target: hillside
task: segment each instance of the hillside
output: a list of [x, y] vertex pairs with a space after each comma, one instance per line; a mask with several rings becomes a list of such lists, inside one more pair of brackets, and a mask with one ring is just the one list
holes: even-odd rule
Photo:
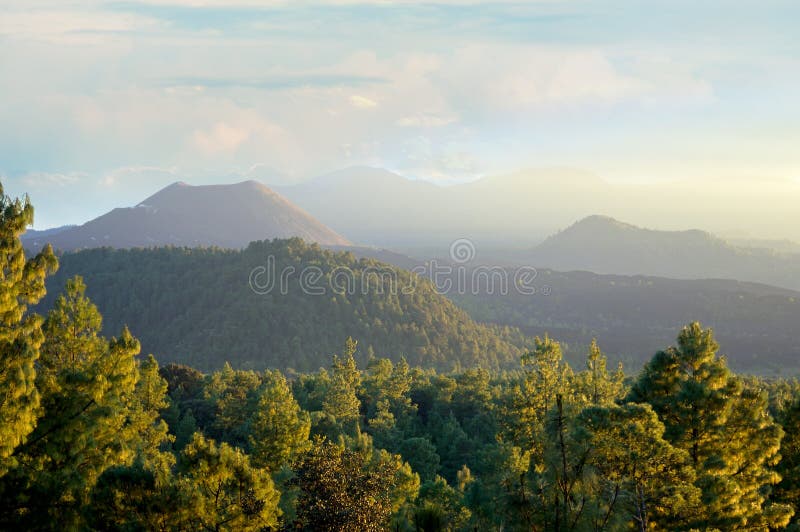
[[255, 181], [247, 181], [232, 185], [192, 186], [183, 183], [174, 183], [133, 207], [115, 209], [80, 226], [64, 228], [55, 232], [35, 233], [23, 237], [23, 244], [33, 251], [50, 241], [56, 249], [71, 250], [106, 246], [120, 248], [172, 245], [181, 246], [216, 246], [230, 248], [242, 248], [252, 241], [275, 238], [300, 237], [308, 241], [331, 245], [348, 245], [348, 241], [269, 188]]
[[626, 362], [626, 368], [637, 368], [654, 353], [670, 344], [676, 328], [693, 320], [701, 321], [714, 329], [733, 367], [756, 374], [783, 374], [787, 371], [800, 371], [800, 348], [796, 341], [796, 329], [800, 319], [800, 292], [758, 284], [724, 280], [680, 280], [642, 276], [600, 275], [588, 272], [561, 272], [540, 268], [534, 283], [539, 291], [534, 295], [523, 295], [510, 290], [507, 296], [482, 290], [478, 293], [453, 295], [452, 299], [476, 320], [518, 327], [529, 336], [547, 333], [567, 343], [569, 355], [575, 363], [579, 362], [592, 338], [596, 338], [613, 360]]
[[697, 230], [679, 231], [661, 231], [646, 229], [621, 222], [609, 217], [595, 215], [583, 219], [564, 230], [553, 235], [535, 248], [526, 258], [534, 265], [559, 270], [584, 270], [600, 273], [630, 275], [648, 275], [684, 279], [720, 278], [763, 283], [800, 290], [800, 257], [782, 254], [766, 249], [737, 247], [706, 232]]
[[[355, 258], [352, 254], [327, 251], [298, 239], [253, 243], [243, 251], [204, 249], [170, 248], [122, 250], [96, 249], [63, 255], [59, 272], [48, 281], [48, 306], [61, 291], [66, 279], [77, 274], [84, 276], [89, 294], [104, 315], [104, 330], [115, 333], [126, 323], [142, 343], [144, 351], [156, 354], [161, 362], [182, 362], [206, 370], [220, 368], [226, 360], [238, 367], [309, 370], [329, 365], [331, 354], [339, 351], [349, 335], [361, 342], [360, 352], [398, 359], [404, 355], [410, 364], [441, 368], [481, 366], [493, 368], [516, 366], [523, 340], [518, 332], [478, 325], [446, 298], [437, 294], [430, 284], [409, 273], [371, 260]], [[270, 264], [268, 257], [274, 257], [274, 271], [288, 273], [284, 291], [279, 281], [269, 293], [257, 294], [249, 285], [252, 271]], [[259, 286], [266, 284], [266, 276], [255, 279]], [[335, 293], [332, 287], [332, 278], [335, 286], [345, 289]]]

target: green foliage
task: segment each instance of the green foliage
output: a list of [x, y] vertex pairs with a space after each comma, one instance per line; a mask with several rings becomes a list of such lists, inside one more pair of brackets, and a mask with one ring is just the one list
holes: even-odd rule
[[301, 410], [293, 396], [284, 376], [278, 371], [267, 371], [264, 375], [256, 406], [256, 410], [250, 424], [249, 444], [254, 464], [274, 473], [307, 449], [311, 423], [309, 414]]
[[441, 477], [437, 477], [421, 485], [413, 517], [413, 521], [417, 530], [426, 532], [439, 531], [455, 531], [463, 529], [467, 526], [471, 517], [471, 512], [464, 506], [463, 495], [453, 488]]
[[190, 521], [192, 503], [171, 479], [162, 479], [160, 474], [151, 470], [140, 460], [129, 466], [112, 466], [103, 472], [92, 491], [90, 503], [85, 509], [86, 523], [91, 529], [100, 530], [111, 529], [129, 532], [160, 530], [175, 530], [186, 529]]
[[509, 441], [525, 449], [533, 449], [536, 457], [541, 457], [543, 450], [540, 444], [543, 440], [540, 433], [544, 428], [546, 415], [555, 405], [557, 396], [571, 395], [571, 386], [572, 370], [563, 360], [560, 344], [546, 335], [543, 339], [536, 337], [534, 350], [522, 356], [524, 375], [521, 383], [510, 388], [506, 397], [504, 424], [504, 432]]
[[27, 312], [28, 305], [35, 304], [45, 295], [45, 277], [55, 271], [58, 265], [51, 248], [47, 246], [35, 258], [27, 259], [19, 238], [33, 222], [33, 208], [27, 197], [23, 200], [13, 200], [4, 194], [0, 183], [0, 476], [4, 475], [8, 468], [17, 464], [12, 455], [16, 448], [27, 439], [28, 435], [34, 430], [39, 409], [39, 393], [35, 385], [35, 364], [39, 356], [39, 349], [44, 339], [41, 329], [42, 317]]
[[383, 530], [392, 513], [391, 492], [397, 470], [396, 463], [383, 457], [372, 463], [359, 452], [345, 449], [330, 442], [316, 439], [310, 451], [305, 454], [297, 467], [293, 483], [300, 491], [297, 503], [297, 525], [304, 530], [335, 531], [376, 531]]
[[[154, 353], [161, 363], [180, 362], [205, 371], [218, 370], [226, 359], [236, 368], [261, 370], [271, 368], [313, 371], [328, 364], [330, 354], [337, 351], [350, 335], [365, 349], [357, 363], [364, 365], [369, 350], [397, 361], [404, 355], [410, 364], [449, 370], [459, 367], [497, 368], [514, 364], [526, 339], [516, 330], [478, 324], [445, 297], [437, 293], [433, 284], [407, 271], [368, 259], [358, 259], [349, 253], [335, 253], [297, 239], [255, 242], [243, 251], [168, 248], [120, 250], [95, 249], [62, 255], [60, 271], [49, 286], [61, 286], [67, 278], [80, 273], [87, 281], [91, 298], [102, 308], [107, 326], [114, 332], [127, 323], [142, 342], [145, 351]], [[247, 284], [253, 270], [268, 267], [268, 257], [274, 257], [274, 277], [290, 271], [284, 291], [278, 278], [271, 293], [257, 293]], [[312, 266], [323, 272], [316, 286], [327, 287], [325, 295], [310, 294], [299, 273]], [[332, 290], [344, 275], [353, 282], [346, 290]]]
[[800, 500], [800, 395], [798, 395], [794, 402], [788, 405], [784, 410], [779, 413], [779, 419], [785, 434], [781, 444], [781, 459], [776, 468], [782, 479], [775, 487], [774, 499], [782, 503], [795, 505], [795, 517], [792, 523], [794, 530], [800, 529], [800, 519], [797, 514], [800, 509], [796, 506]]
[[618, 367], [617, 371], [611, 374], [607, 370], [607, 359], [598, 346], [597, 341], [593, 339], [587, 356], [586, 369], [574, 377], [574, 390], [576, 402], [585, 405], [612, 405], [618, 401], [622, 400], [626, 393], [624, 381], [625, 377], [621, 363]]
[[200, 434], [196, 434], [181, 454], [178, 469], [178, 484], [190, 510], [188, 522], [192, 530], [207, 530], [256, 531], [277, 526], [280, 513], [278, 507], [279, 495], [268, 472], [251, 466], [249, 456], [225, 443], [218, 445]]
[[356, 342], [348, 337], [345, 347], [345, 351], [342, 357], [335, 355], [333, 359], [331, 379], [331, 383], [324, 398], [322, 406], [322, 412], [333, 419], [343, 427], [354, 427], [359, 418], [361, 404], [357, 394], [361, 381], [361, 377], [356, 365], [354, 357], [356, 350]]
[[210, 381], [204, 390], [204, 397], [213, 409], [213, 421], [209, 428], [210, 434], [216, 439], [242, 448], [247, 445], [250, 429], [249, 424], [254, 414], [261, 384], [261, 375], [251, 370], [235, 370], [226, 362], [222, 370], [211, 375]]
[[759, 390], [744, 386], [728, 369], [724, 358], [717, 357], [718, 346], [710, 329], [704, 330], [699, 323], [692, 323], [680, 332], [677, 346], [658, 353], [645, 368], [629, 395], [631, 402], [649, 402], [666, 427], [665, 438], [673, 445], [688, 452], [697, 474], [696, 484], [702, 491], [702, 506], [694, 516], [697, 526], [722, 528], [745, 527], [774, 527], [786, 525], [793, 512], [788, 506], [770, 504], [766, 496], [773, 485], [781, 479], [771, 467], [777, 462], [783, 432], [767, 411], [767, 395]]
[[[563, 358], [561, 345], [547, 336], [537, 340], [517, 371], [498, 373], [476, 367], [450, 374], [410, 367], [404, 358], [376, 359], [369, 343], [365, 358], [349, 336], [342, 355], [334, 357], [329, 370], [285, 376], [279, 371], [235, 370], [229, 363], [209, 376], [179, 364], [160, 367], [153, 356], [138, 359], [139, 343], [124, 326], [120, 335], [109, 340], [101, 335], [102, 318], [80, 277], [70, 278], [44, 323], [24, 307], [42, 296], [44, 277], [56, 262], [46, 253], [28, 261], [19, 252], [18, 237], [31, 217], [30, 205], [4, 199], [0, 244], [7, 251], [0, 287], [0, 436], [0, 528], [16, 530], [353, 530], [690, 530], [773, 530], [800, 525], [791, 521], [800, 492], [800, 389], [795, 382], [770, 382], [731, 374], [711, 332], [694, 323], [681, 330], [677, 345], [655, 354], [627, 393], [621, 368], [612, 373], [595, 341], [590, 346], [585, 369], [576, 374]], [[426, 323], [411, 341], [418, 350], [414, 360], [429, 362], [463, 344], [451, 342], [450, 325], [471, 345], [464, 359], [496, 368], [501, 359], [476, 354], [489, 344], [477, 342], [473, 324], [423, 316], [421, 321], [391, 323]], [[375, 339], [387, 331], [387, 323], [366, 316], [394, 316], [418, 307], [373, 292], [369, 297], [337, 300], [336, 306], [357, 305], [336, 315], [349, 326], [358, 315], [357, 330]], [[330, 254], [294, 241], [257, 245], [243, 254], [209, 251], [193, 257], [227, 266], [256, 249], [283, 253], [282, 260], [301, 264], [318, 261], [353, 263], [350, 256]], [[180, 263], [182, 250], [140, 255]], [[298, 295], [298, 315], [316, 312]], [[289, 350], [298, 355], [303, 342], [291, 340]]]
[[644, 531], [654, 529], [664, 530], [685, 528], [687, 524], [683, 517], [697, 511], [701, 491], [693, 485], [695, 475], [688, 452], [675, 448], [663, 439], [664, 427], [649, 405], [628, 404], [621, 406], [591, 407], [582, 411], [575, 421], [572, 438], [576, 446], [584, 456], [586, 466], [591, 469], [591, 479], [584, 488], [589, 500], [583, 518], [592, 530], [631, 528]]
[[137, 366], [134, 357], [139, 351], [139, 344], [125, 328], [120, 337], [109, 341], [99, 336], [101, 318], [97, 308], [84, 296], [85, 288], [81, 278], [77, 277], [67, 283], [66, 291], [48, 315], [43, 329], [45, 336], [36, 382], [41, 395], [41, 413], [36, 428], [25, 443], [14, 452], [18, 465], [0, 483], [5, 496], [16, 500], [16, 512], [35, 523], [41, 519], [71, 527], [80, 521], [80, 507], [86, 503], [90, 491], [100, 474], [109, 466], [129, 463], [143, 446], [138, 429], [129, 425], [129, 412], [133, 417], [149, 416], [154, 423], [157, 412], [145, 412], [144, 405], [136, 404], [138, 412], [131, 411], [129, 407], [138, 401], [134, 394], [138, 378]]

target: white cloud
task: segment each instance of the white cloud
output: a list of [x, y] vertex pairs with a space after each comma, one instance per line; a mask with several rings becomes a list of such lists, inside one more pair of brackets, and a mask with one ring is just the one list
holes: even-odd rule
[[21, 183], [28, 187], [35, 188], [44, 188], [57, 187], [61, 188], [78, 183], [86, 174], [80, 172], [64, 173], [33, 172], [25, 175], [20, 178]]
[[72, 10], [54, 9], [34, 9], [25, 11], [21, 10], [6, 10], [0, 18], [0, 35], [12, 38], [38, 40], [59, 43], [91, 44], [107, 40], [109, 34], [137, 31], [164, 29], [165, 25], [157, 19], [130, 13], [85, 9]]
[[364, 109], [374, 108], [378, 106], [378, 103], [372, 99], [366, 97], [361, 95], [351, 95], [349, 99], [350, 104], [354, 107]]
[[235, 152], [239, 147], [243, 143], [250, 137], [250, 131], [243, 128], [235, 127], [225, 123], [221, 122], [216, 124], [211, 129], [200, 131], [195, 131], [193, 135], [193, 141], [196, 147], [206, 154], [211, 154], [222, 153], [229, 154]]
[[402, 117], [396, 121], [397, 126], [408, 127], [431, 128], [445, 126], [456, 122], [456, 118], [453, 116], [444, 116], [432, 114], [418, 113], [413, 115]]
[[168, 169], [157, 167], [141, 166], [126, 167], [118, 168], [103, 174], [98, 181], [98, 184], [104, 187], [110, 187], [122, 184], [128, 184], [131, 182], [136, 182], [140, 183], [147, 182], [162, 182], [166, 179], [174, 179], [178, 177], [174, 169]]

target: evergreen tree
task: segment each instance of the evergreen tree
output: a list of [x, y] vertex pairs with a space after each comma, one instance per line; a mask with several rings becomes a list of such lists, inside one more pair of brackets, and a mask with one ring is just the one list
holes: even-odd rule
[[219, 440], [244, 449], [248, 445], [249, 423], [255, 411], [258, 391], [261, 385], [261, 378], [255, 371], [235, 370], [226, 362], [221, 370], [212, 374], [210, 381], [205, 389], [205, 399], [213, 405], [213, 421], [207, 432]]
[[469, 522], [471, 515], [469, 509], [464, 506], [462, 494], [449, 485], [443, 477], [437, 477], [421, 485], [413, 519], [416, 530], [430, 532], [463, 530]]
[[693, 485], [695, 476], [688, 453], [671, 445], [663, 439], [664, 427], [649, 405], [628, 404], [623, 406], [591, 407], [581, 411], [575, 422], [572, 437], [574, 444], [586, 454], [586, 463], [595, 473], [594, 481], [585, 487], [589, 500], [583, 519], [589, 530], [611, 530], [631, 528], [644, 532], [655, 528], [661, 530], [686, 528], [687, 524], [683, 517], [695, 512], [699, 503], [699, 489]]
[[795, 515], [792, 522], [793, 530], [800, 529], [800, 479], [800, 394], [781, 414], [779, 419], [783, 428], [785, 435], [781, 443], [781, 460], [776, 468], [782, 479], [775, 489], [774, 499], [783, 503], [794, 505]]
[[178, 482], [189, 509], [189, 528], [193, 530], [224, 531], [258, 531], [277, 527], [280, 515], [278, 504], [280, 496], [268, 472], [251, 466], [249, 456], [225, 443], [219, 445], [197, 433], [181, 454], [178, 469]]
[[360, 452], [346, 449], [327, 441], [316, 439], [312, 447], [304, 456], [298, 465], [293, 483], [300, 491], [297, 503], [297, 520], [296, 527], [304, 530], [335, 531], [383, 531], [393, 511], [392, 493], [400, 464], [383, 454], [375, 462]]
[[142, 460], [137, 460], [132, 465], [114, 466], [105, 470], [93, 488], [89, 504], [84, 511], [88, 527], [93, 530], [116, 530], [130, 532], [181, 530], [189, 529], [193, 512], [192, 501], [186, 498], [171, 476], [166, 477], [145, 465]]
[[534, 350], [522, 356], [522, 362], [524, 377], [520, 385], [513, 387], [508, 398], [503, 417], [504, 432], [513, 444], [532, 450], [536, 459], [540, 459], [543, 451], [542, 444], [546, 416], [555, 405], [557, 396], [571, 397], [570, 382], [573, 370], [563, 360], [560, 344], [546, 335], [542, 338], [535, 338]]
[[27, 197], [23, 200], [13, 200], [4, 194], [0, 183], [0, 478], [17, 462], [12, 455], [17, 447], [24, 442], [35, 427], [39, 409], [39, 394], [35, 386], [35, 364], [39, 356], [39, 349], [44, 339], [41, 329], [42, 317], [27, 312], [28, 305], [35, 304], [45, 295], [45, 277], [56, 270], [58, 264], [50, 246], [46, 246], [35, 258], [27, 259], [19, 238], [33, 222], [33, 208]]
[[139, 342], [125, 328], [120, 337], [108, 341], [100, 336], [101, 315], [85, 295], [85, 286], [79, 276], [67, 283], [65, 294], [59, 297], [44, 325], [45, 342], [42, 346], [36, 382], [41, 395], [42, 414], [35, 429], [26, 442], [14, 452], [19, 465], [0, 481], [1, 498], [12, 506], [11, 515], [34, 528], [39, 520], [72, 528], [80, 522], [80, 510], [100, 474], [109, 466], [131, 463], [138, 447], [125, 437], [129, 403], [133, 400], [138, 377], [135, 356], [139, 351]]
[[258, 397], [256, 410], [250, 424], [250, 433], [249, 440], [253, 463], [274, 473], [290, 462], [307, 448], [311, 422], [307, 412], [302, 411], [292, 395], [290, 388], [280, 371], [265, 371], [262, 384]]
[[584, 405], [602, 406], [611, 405], [624, 398], [626, 392], [624, 382], [625, 377], [621, 363], [613, 374], [607, 370], [607, 359], [598, 346], [597, 341], [593, 339], [590, 346], [585, 370], [575, 375], [574, 383], [576, 403]]
[[678, 345], [658, 353], [646, 366], [628, 396], [631, 401], [649, 403], [666, 427], [665, 437], [673, 446], [687, 451], [697, 475], [696, 484], [702, 491], [702, 508], [695, 517], [697, 526], [726, 529], [741, 527], [783, 527], [792, 515], [791, 507], [768, 503], [766, 496], [779, 478], [771, 468], [778, 456], [782, 431], [768, 414], [766, 394], [744, 388], [740, 380], [730, 373], [724, 358], [717, 356], [718, 345], [714, 339], [712, 331], [695, 322], [684, 328], [678, 338]]
[[345, 351], [342, 357], [334, 355], [332, 367], [331, 383], [322, 405], [322, 411], [333, 418], [343, 427], [350, 431], [356, 426], [360, 417], [360, 410], [361, 404], [357, 394], [361, 381], [361, 377], [356, 365], [354, 357], [357, 345], [353, 338], [348, 338], [345, 347]]
[[161, 471], [167, 471], [175, 461], [171, 453], [165, 452], [168, 444], [174, 441], [175, 437], [169, 434], [167, 423], [159, 416], [169, 405], [167, 393], [168, 385], [159, 372], [158, 362], [150, 355], [138, 364], [138, 376], [135, 389], [126, 406], [127, 423], [121, 436], [142, 463], [146, 466]]

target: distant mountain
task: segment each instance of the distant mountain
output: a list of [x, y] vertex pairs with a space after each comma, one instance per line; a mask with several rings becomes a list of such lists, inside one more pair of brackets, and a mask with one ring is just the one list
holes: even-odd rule
[[48, 238], [52, 236], [77, 227], [77, 225], [66, 225], [42, 230], [38, 230], [30, 229], [25, 233], [25, 238], [31, 240], [35, 240]]
[[648, 275], [682, 279], [702, 279], [717, 278], [756, 282], [800, 290], [800, 257], [788, 256], [764, 249], [737, 247], [709, 233], [699, 230], [677, 231], [661, 231], [642, 228], [618, 221], [610, 217], [593, 215], [583, 219], [564, 230], [553, 235], [537, 246], [526, 259], [538, 267], [545, 267], [557, 270], [584, 270], [603, 274]]
[[800, 255], [800, 243], [787, 239], [763, 239], [739, 237], [724, 237], [726, 241], [735, 246], [745, 248], [752, 248], [762, 250], [773, 251], [781, 254], [794, 255]]
[[484, 242], [516, 243], [544, 237], [564, 223], [589, 213], [591, 203], [599, 194], [609, 195], [610, 186], [592, 174], [577, 170], [553, 168], [485, 178], [475, 182], [442, 187], [425, 181], [411, 180], [381, 168], [355, 167], [338, 171], [297, 185], [272, 187], [334, 229], [357, 241], [376, 246], [407, 247], [438, 245], [445, 246], [457, 238], [469, 238]]
[[479, 366], [490, 368], [517, 367], [525, 339], [517, 330], [475, 323], [466, 313], [434, 290], [433, 285], [406, 271], [369, 259], [358, 259], [349, 252], [335, 253], [297, 239], [254, 242], [243, 250], [159, 248], [151, 249], [91, 249], [62, 255], [58, 272], [47, 281], [47, 297], [39, 310], [45, 310], [63, 290], [67, 278], [82, 274], [88, 287], [87, 293], [103, 314], [104, 332], [116, 335], [126, 323], [142, 343], [143, 351], [155, 353], [160, 361], [186, 363], [203, 370], [219, 369], [226, 361], [243, 368], [292, 368], [308, 372], [329, 365], [331, 353], [339, 352], [349, 336], [359, 341], [360, 364], [365, 364], [370, 353], [398, 360], [403, 355], [410, 364], [443, 369]]
[[683, 227], [699, 227], [718, 233], [722, 231], [800, 239], [800, 181], [775, 181], [756, 187], [723, 181], [645, 181], [637, 183], [608, 182], [591, 173], [577, 169], [557, 167], [529, 169], [503, 175], [489, 175], [472, 182], [441, 186], [425, 181], [409, 179], [381, 168], [353, 167], [328, 174], [300, 184], [273, 188], [335, 230], [363, 244], [394, 248], [440, 247], [445, 250], [452, 240], [470, 238], [480, 247], [511, 247], [540, 242], [555, 231], [589, 215], [600, 212], [643, 226], [674, 230]]
[[350, 245], [349, 241], [324, 225], [277, 193], [254, 180], [231, 185], [193, 186], [180, 182], [168, 186], [134, 207], [117, 209], [79, 226], [70, 227], [53, 233], [32, 232], [22, 237], [26, 248], [37, 250], [49, 241], [56, 249], [71, 250], [108, 246], [118, 248], [145, 247], [169, 245], [182, 246], [216, 246], [228, 248], [243, 248], [251, 241], [276, 238], [299, 237], [309, 241], [327, 245]]

